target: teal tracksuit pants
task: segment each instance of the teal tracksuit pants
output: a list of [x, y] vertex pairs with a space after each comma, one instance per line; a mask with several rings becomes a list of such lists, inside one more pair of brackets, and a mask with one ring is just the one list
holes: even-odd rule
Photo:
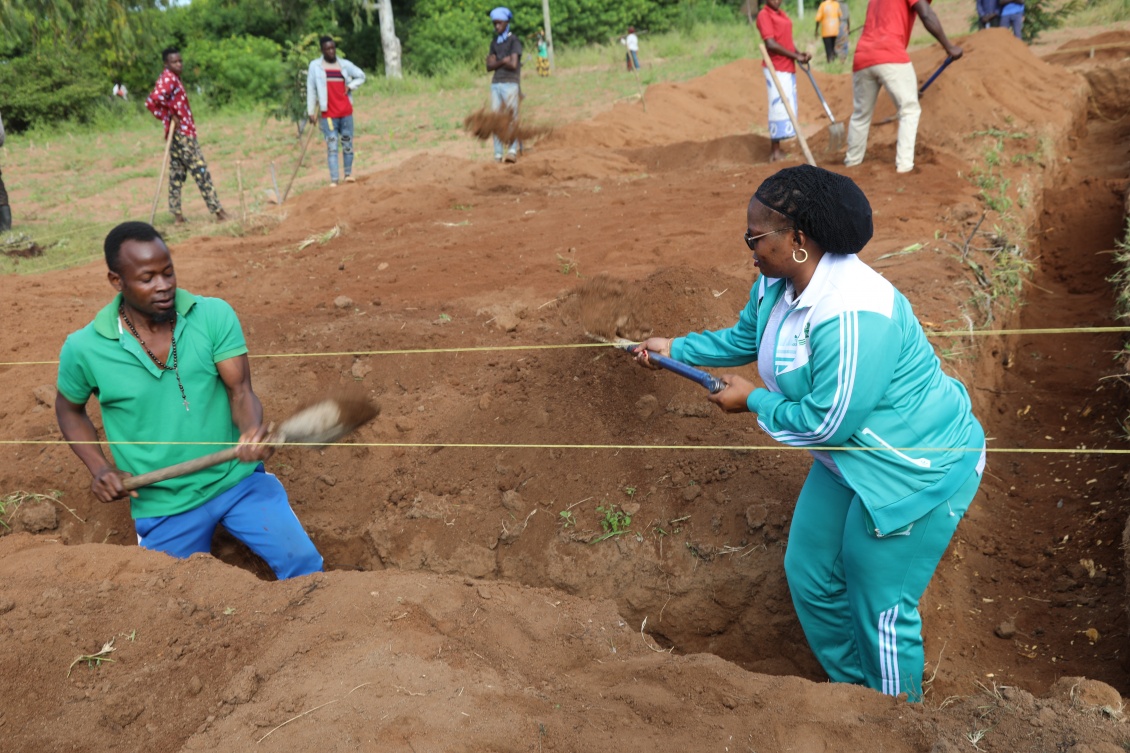
[[810, 647], [832, 681], [864, 685], [890, 695], [907, 694], [909, 701], [922, 701], [924, 658], [918, 602], [979, 486], [980, 474], [974, 472], [952, 497], [906, 528], [878, 538], [869, 516], [856, 493], [818, 461], [810, 471], [795, 507], [784, 564], [793, 603]]

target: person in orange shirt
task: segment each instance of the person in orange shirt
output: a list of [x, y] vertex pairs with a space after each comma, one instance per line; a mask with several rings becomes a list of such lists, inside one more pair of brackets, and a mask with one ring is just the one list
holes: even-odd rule
[[822, 38], [826, 54], [827, 62], [832, 63], [836, 58], [835, 48], [841, 25], [841, 7], [837, 0], [823, 0], [815, 16], [816, 26], [816, 31]]

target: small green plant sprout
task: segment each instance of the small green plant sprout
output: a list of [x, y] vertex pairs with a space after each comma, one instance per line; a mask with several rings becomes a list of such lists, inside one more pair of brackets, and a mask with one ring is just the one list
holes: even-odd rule
[[115, 649], [113, 644], [115, 639], [112, 638], [102, 646], [98, 652], [87, 655], [80, 655], [68, 666], [67, 677], [70, 677], [73, 667], [80, 662], [86, 662], [87, 666], [92, 668], [101, 666], [102, 662], [114, 662], [109, 656]]
[[441, 325], [449, 323], [452, 321], [452, 317], [445, 312], [441, 312], [438, 317], [434, 322], [434, 324]]
[[559, 515], [564, 528], [571, 528], [576, 526], [577, 521], [575, 516], [571, 510], [561, 510]]
[[234, 607], [228, 606], [223, 611], [224, 616], [229, 616], [235, 614], [236, 610]]
[[604, 533], [591, 543], [596, 543], [629, 532], [629, 527], [631, 523], [631, 516], [621, 509], [617, 509], [616, 505], [610, 503], [607, 507], [597, 505], [596, 512], [602, 516], [600, 523]]
[[[560, 266], [560, 270], [563, 275], [569, 275], [571, 272], [580, 278], [579, 265], [575, 258], [569, 258], [557, 252], [556, 257]], [[576, 249], [570, 248], [570, 253], [573, 253]]]
[[623, 490], [625, 494], [629, 497], [633, 497], [637, 491], [637, 487], [628, 485], [630, 486], [625, 486]]

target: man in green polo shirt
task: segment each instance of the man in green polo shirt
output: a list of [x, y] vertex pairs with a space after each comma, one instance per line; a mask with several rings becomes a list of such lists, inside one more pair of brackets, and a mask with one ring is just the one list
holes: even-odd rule
[[[68, 337], [61, 351], [55, 410], [61, 432], [92, 475], [91, 491], [102, 503], [129, 498], [140, 546], [183, 558], [210, 550], [213, 533], [220, 523], [270, 565], [280, 579], [322, 571], [322, 559], [291, 509], [283, 486], [262, 464], [274, 450], [265, 444], [261, 402], [252, 390], [246, 344], [235, 311], [222, 299], [195, 296], [178, 288], [170, 253], [160, 234], [148, 223], [126, 222], [111, 230], [104, 243], [109, 283], [120, 293], [86, 326]], [[238, 459], [126, 493], [121, 479], [229, 447], [236, 444]], [[97, 395], [107, 440], [113, 447], [114, 463], [104, 456], [86, 407], [91, 395]]]

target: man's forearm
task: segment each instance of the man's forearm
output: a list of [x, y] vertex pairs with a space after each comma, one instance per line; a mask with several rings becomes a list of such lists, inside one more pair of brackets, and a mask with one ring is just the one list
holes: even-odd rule
[[263, 412], [261, 403], [254, 391], [246, 390], [233, 391], [230, 397], [230, 405], [233, 421], [238, 428], [241, 434], [258, 427], [262, 424]]
[[97, 475], [111, 465], [97, 443], [98, 437], [96, 429], [86, 413], [76, 414], [72, 412], [57, 409], [56, 413], [59, 426], [65, 440], [69, 442], [72, 450], [86, 466], [93, 477]]

